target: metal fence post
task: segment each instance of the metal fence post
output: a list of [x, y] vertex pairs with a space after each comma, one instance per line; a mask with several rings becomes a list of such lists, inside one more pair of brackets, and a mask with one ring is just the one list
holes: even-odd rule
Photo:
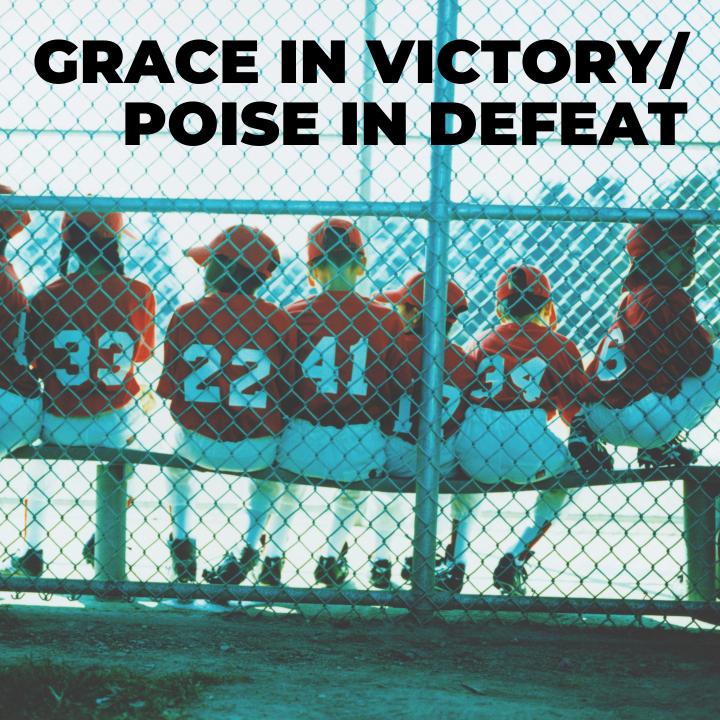
[[[365, 0], [365, 14], [363, 20], [363, 31], [365, 43], [362, 56], [363, 68], [363, 81], [361, 89], [361, 98], [363, 103], [373, 102], [375, 85], [374, 65], [366, 41], [375, 39], [376, 27], [377, 0]], [[372, 193], [373, 157], [373, 146], [363, 142], [360, 146], [358, 157], [360, 168], [360, 179], [358, 187], [358, 196], [361, 201], [370, 202]], [[376, 218], [367, 217], [362, 220], [376, 222]], [[361, 121], [364, 126], [364, 113]]]
[[716, 593], [716, 578], [715, 513], [715, 498], [705, 490], [702, 484], [686, 478], [683, 482], [684, 510], [684, 537], [687, 553], [687, 596], [690, 601], [714, 602]]
[[720, 496], [716, 496], [715, 501], [715, 536], [714, 540], [715, 546], [715, 560], [716, 590], [718, 595], [718, 599], [720, 599]]
[[96, 477], [96, 532], [95, 555], [95, 579], [122, 583], [126, 578], [126, 522], [128, 466], [122, 462], [98, 465]]
[[[360, 90], [362, 103], [373, 103], [375, 92], [375, 74], [373, 60], [367, 45], [367, 41], [376, 39], [377, 0], [365, 0], [365, 6], [362, 26], [363, 30], [364, 46], [362, 55], [363, 69], [363, 82]], [[357, 189], [357, 196], [361, 203], [372, 203], [374, 147], [361, 142], [358, 154], [358, 160], [360, 173]], [[379, 226], [378, 218], [372, 215], [363, 215], [357, 219], [357, 224], [366, 239], [370, 239]], [[364, 112], [360, 118], [361, 125], [361, 138], [364, 131]]]
[[[434, 587], [438, 501], [440, 440], [442, 431], [441, 421], [446, 325], [447, 263], [449, 238], [452, 160], [451, 145], [434, 145], [431, 150], [430, 193], [428, 239], [426, 254], [423, 334], [422, 393], [420, 416], [412, 573], [412, 587], [416, 597], [413, 610], [424, 613], [434, 609], [430, 597]], [[456, 38], [459, 7], [458, 0], [439, 0], [437, 18], [436, 49]], [[438, 73], [435, 77], [434, 102], [453, 102], [455, 87]]]

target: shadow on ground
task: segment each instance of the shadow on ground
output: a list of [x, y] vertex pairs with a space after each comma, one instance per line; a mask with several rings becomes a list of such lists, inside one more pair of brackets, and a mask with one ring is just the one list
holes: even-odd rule
[[403, 614], [375, 610], [271, 612], [258, 607], [211, 612], [206, 609], [91, 602], [87, 608], [0, 606], [0, 706], [4, 720], [19, 718], [227, 719], [391, 718], [560, 718], [708, 718], [716, 712], [720, 699], [720, 633], [673, 629], [664, 624], [645, 621], [646, 628], [620, 618], [586, 619], [586, 627], [576, 627], [578, 617], [473, 616], [474, 622], [433, 621], [423, 625]]

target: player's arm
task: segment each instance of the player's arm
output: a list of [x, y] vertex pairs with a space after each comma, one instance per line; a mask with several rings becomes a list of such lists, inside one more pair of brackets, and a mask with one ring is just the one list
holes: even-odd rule
[[157, 386], [157, 392], [160, 397], [171, 400], [180, 390], [181, 376], [181, 346], [180, 334], [182, 323], [181, 317], [175, 312], [170, 320], [163, 345], [163, 366]]
[[418, 353], [413, 353], [410, 340], [405, 333], [405, 323], [399, 316], [393, 313], [385, 321], [383, 326], [385, 334], [386, 348], [378, 360], [384, 365], [385, 379], [378, 391], [386, 408], [386, 412], [380, 420], [383, 428], [394, 427], [396, 419], [395, 414], [400, 398], [405, 394], [412, 395], [415, 375], [412, 369], [412, 361], [411, 356]]
[[404, 402], [403, 398], [411, 399], [410, 412], [410, 417], [414, 420], [421, 390], [418, 380], [420, 372], [419, 366], [422, 361], [422, 349], [417, 338], [407, 333], [403, 333], [393, 341], [393, 349], [391, 357], [387, 362], [393, 363], [393, 370], [388, 376], [388, 383], [387, 392], [384, 396], [387, 402], [387, 412], [381, 421], [383, 431], [390, 435], [398, 425], [399, 418]]
[[42, 356], [51, 340], [51, 334], [46, 322], [44, 309], [45, 303], [45, 293], [41, 289], [29, 302], [27, 311], [26, 330], [25, 356], [31, 369], [37, 370], [38, 361]]
[[286, 389], [280, 403], [282, 412], [288, 417], [294, 417], [303, 405], [301, 388], [304, 380], [301, 357], [301, 352], [309, 352], [309, 347], [305, 344], [306, 336], [302, 329], [301, 320], [303, 313], [307, 308], [308, 302], [304, 300], [298, 300], [283, 308], [290, 320], [281, 340], [284, 349], [287, 372], [283, 369], [283, 376], [285, 380]]
[[278, 376], [278, 388], [281, 408], [286, 415], [292, 416], [297, 408], [299, 400], [296, 394], [296, 386], [300, 379], [301, 373], [297, 358], [298, 334], [297, 328], [291, 319], [279, 336], [280, 350], [281, 359]]
[[574, 417], [580, 411], [583, 404], [598, 400], [600, 396], [585, 369], [579, 350], [573, 341], [567, 340], [560, 351], [551, 359], [549, 376], [551, 380], [551, 387], [549, 393], [560, 416], [567, 425], [571, 424]]
[[137, 362], [143, 362], [151, 358], [156, 345], [156, 311], [157, 307], [154, 295], [150, 289], [148, 288], [136, 312], [133, 324], [140, 330], [140, 339], [137, 356]]
[[696, 313], [689, 296], [682, 289], [663, 297], [656, 293], [649, 295], [641, 295], [627, 310], [626, 319], [641, 342], [647, 356], [669, 359], [678, 368], [681, 378], [688, 375], [703, 375], [710, 367], [712, 356], [712, 341], [708, 332], [698, 323]]
[[668, 336], [676, 349], [675, 359], [680, 360], [685, 369], [685, 375], [700, 376], [706, 373], [710, 368], [713, 356], [712, 337], [705, 327], [699, 324], [696, 311], [689, 298], [683, 293], [687, 301], [679, 300], [677, 310], [669, 324], [668, 331]]
[[144, 412], [149, 414], [155, 406], [156, 402], [152, 387], [158, 375], [158, 363], [154, 356], [156, 341], [156, 300], [150, 288], [146, 287], [139, 304], [131, 320], [133, 327], [137, 328], [140, 334], [135, 356], [136, 374], [140, 390], [139, 403]]
[[558, 410], [562, 418], [570, 427], [568, 442], [568, 450], [582, 472], [610, 471], [614, 468], [612, 458], [600, 442], [585, 419], [582, 403], [597, 401], [599, 396], [585, 370], [580, 352], [575, 344], [568, 340], [560, 355], [559, 385], [556, 396]]
[[16, 342], [24, 342], [21, 336], [24, 321], [23, 314], [26, 310], [27, 302], [19, 286], [12, 282], [10, 277], [4, 272], [0, 278], [0, 335], [0, 351], [2, 357], [11, 356], [16, 352]]
[[389, 324], [389, 333], [390, 339], [387, 351], [388, 358], [387, 360], [388, 366], [392, 373], [393, 379], [396, 384], [395, 390], [400, 393], [409, 391], [412, 387], [418, 371], [413, 365], [414, 358], [422, 357], [422, 353], [417, 353], [411, 336], [405, 332], [405, 324], [399, 316], [393, 315], [392, 320]]

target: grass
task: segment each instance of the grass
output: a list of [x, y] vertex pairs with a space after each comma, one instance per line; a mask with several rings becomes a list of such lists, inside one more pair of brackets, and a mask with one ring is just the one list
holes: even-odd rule
[[3, 720], [104, 720], [181, 720], [188, 717], [183, 710], [196, 701], [205, 688], [225, 681], [220, 677], [195, 672], [172, 674], [156, 677], [123, 669], [99, 669], [90, 667], [72, 668], [61, 662], [29, 662], [10, 666], [0, 664], [0, 707]]

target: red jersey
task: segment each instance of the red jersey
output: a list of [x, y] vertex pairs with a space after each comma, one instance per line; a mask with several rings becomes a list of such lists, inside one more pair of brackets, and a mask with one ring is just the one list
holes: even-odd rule
[[531, 408], [543, 408], [551, 418], [558, 411], [568, 423], [579, 409], [578, 398], [588, 392], [590, 382], [584, 370], [579, 350], [573, 342], [548, 327], [530, 323], [521, 326], [515, 323], [506, 323], [498, 326], [482, 339], [478, 348], [470, 356], [476, 375], [468, 398], [469, 402], [503, 411]]
[[317, 424], [339, 427], [382, 420], [401, 392], [404, 371], [403, 354], [397, 344], [405, 329], [402, 319], [385, 304], [374, 302], [355, 293], [330, 291], [292, 304], [287, 309], [297, 329], [297, 354], [300, 376], [286, 407], [288, 414]]
[[28, 355], [44, 382], [46, 408], [52, 415], [63, 416], [89, 417], [125, 407], [140, 390], [135, 374], [135, 365], [150, 358], [155, 342], [155, 299], [149, 287], [144, 283], [116, 274], [109, 274], [98, 277], [85, 273], [74, 273], [46, 285], [31, 301], [28, 322]]
[[283, 426], [281, 402], [287, 395], [295, 376], [293, 352], [295, 342], [289, 315], [268, 302], [239, 293], [234, 294], [216, 293], [179, 307], [170, 321], [165, 343], [164, 367], [158, 387], [158, 394], [171, 400], [170, 409], [174, 419], [185, 428], [217, 440], [232, 442], [278, 434]]
[[680, 384], [685, 377], [702, 375], [709, 370], [712, 359], [712, 339], [708, 331], [700, 325], [690, 297], [682, 288], [662, 288], [644, 284], [624, 294], [614, 322], [599, 346], [588, 370], [601, 394], [603, 403], [612, 407], [623, 407], [652, 392], [674, 396], [679, 392]]
[[[398, 399], [394, 405], [389, 421], [384, 424], [384, 429], [387, 434], [397, 435], [406, 441], [416, 445], [418, 440], [420, 417], [419, 408], [422, 392], [421, 374], [423, 350], [421, 337], [414, 333], [406, 333], [401, 340], [401, 347], [407, 356], [410, 384], [409, 391]], [[476, 376], [466, 353], [460, 346], [447, 342], [444, 358], [443, 403], [443, 413], [442, 420], [443, 434], [446, 439], [457, 433], [468, 405], [464, 396]]]
[[39, 381], [30, 373], [25, 355], [25, 340], [28, 302], [21, 283], [12, 265], [4, 256], [0, 256], [0, 388], [25, 397], [32, 397], [40, 394]]

